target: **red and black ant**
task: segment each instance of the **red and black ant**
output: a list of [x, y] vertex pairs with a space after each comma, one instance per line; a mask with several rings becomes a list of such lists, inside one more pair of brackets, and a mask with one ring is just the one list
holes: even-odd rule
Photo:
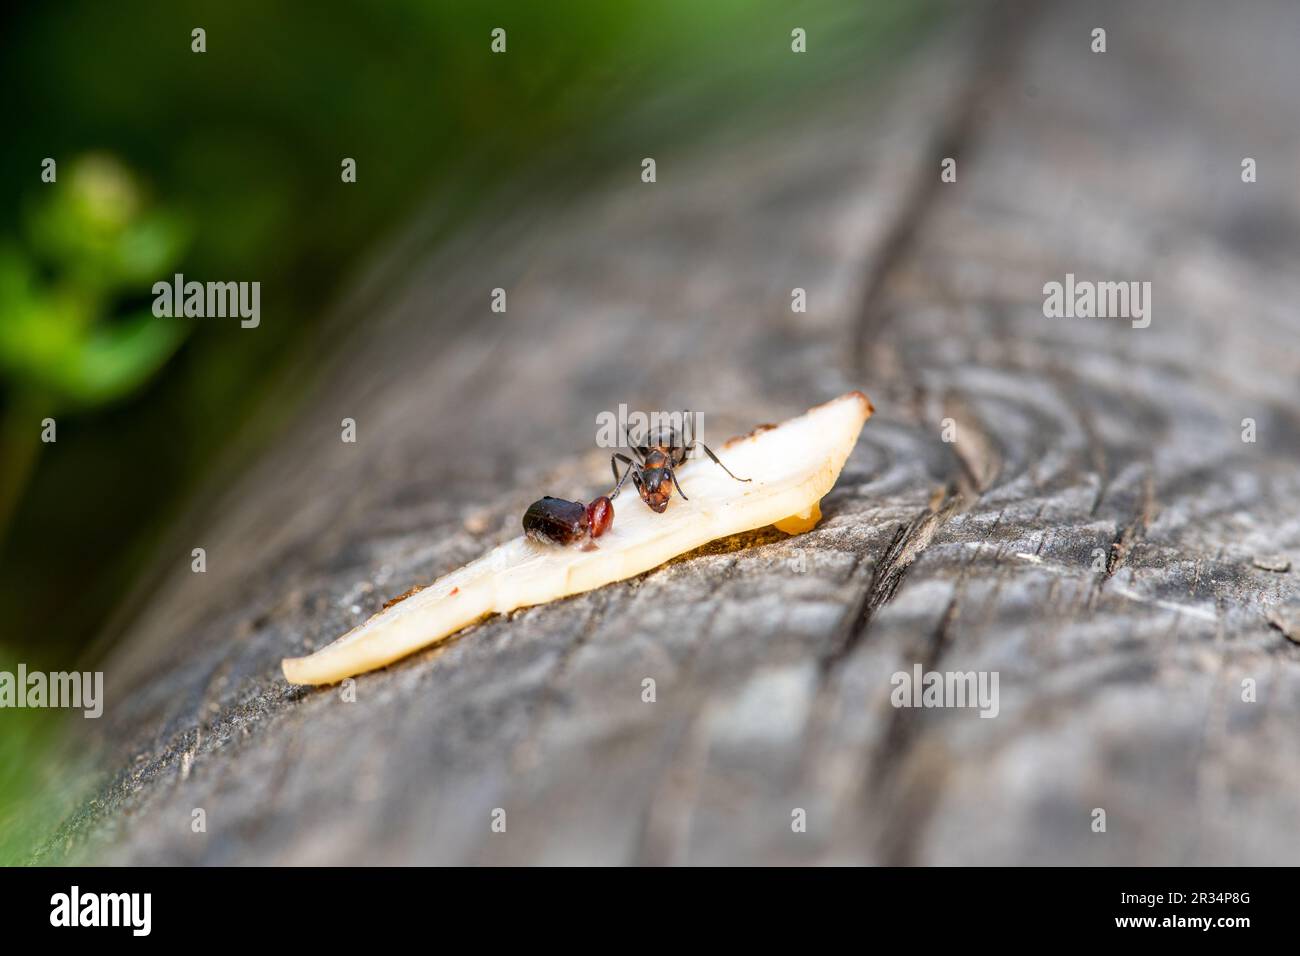
[[[684, 463], [688, 455], [697, 445], [729, 476], [739, 482], [749, 482], [753, 479], [736, 477], [704, 443], [696, 440], [685, 441], [677, 429], [667, 424], [661, 424], [645, 436], [629, 440], [629, 446], [639, 461], [620, 453], [613, 454], [610, 463], [617, 483], [608, 498], [615, 499], [629, 474], [643, 501], [656, 513], [665, 512], [674, 486], [684, 501], [689, 499], [682, 491], [674, 471]], [[620, 477], [619, 470], [620, 462], [628, 466]], [[690, 412], [682, 412], [683, 422], [689, 421]]]

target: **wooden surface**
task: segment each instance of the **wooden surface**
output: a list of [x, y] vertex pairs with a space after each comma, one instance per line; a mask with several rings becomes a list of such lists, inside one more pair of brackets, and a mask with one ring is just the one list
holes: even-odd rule
[[[48, 843], [44, 857], [151, 863], [1296, 863], [1300, 833], [1300, 650], [1282, 631], [1300, 628], [1299, 570], [1264, 571], [1254, 559], [1281, 553], [1300, 565], [1300, 185], [1297, 180], [1300, 6], [1169, 3], [1019, 7], [1008, 21], [945, 33], [888, 82], [658, 157], [658, 183], [639, 183], [640, 144], [620, 180], [595, 184], [576, 202], [515, 203], [419, 263], [381, 314], [357, 330], [282, 437], [163, 560], [161, 582], [105, 667], [109, 709], [100, 724], [104, 786]], [[702, 409], [714, 437], [777, 419], [858, 386], [878, 407], [813, 533], [792, 539], [770, 529], [719, 542], [630, 582], [485, 622], [446, 645], [356, 681], [356, 700], [284, 684], [277, 662], [333, 639], [396, 594], [458, 566], [516, 531], [524, 506], [542, 492], [575, 497], [605, 489], [608, 457], [593, 446], [597, 413], [617, 406]], [[890, 675], [914, 666], [1000, 674], [1000, 714], [892, 708]], [[1153, 282], [1153, 322], [1044, 318], [1042, 286], [1065, 277]], [[958, 182], [939, 183], [939, 159], [957, 156]], [[508, 314], [487, 310], [494, 286], [509, 290]], [[1259, 183], [1240, 182], [1241, 157], [1258, 159]], [[1106, 26], [1109, 52], [1091, 54], [1089, 32]], [[357, 419], [358, 444], [339, 442], [341, 418]], [[207, 574], [189, 572], [193, 546], [207, 548]], [[791, 288], [807, 289], [808, 313], [790, 312]], [[807, 833], [792, 833], [792, 809], [807, 811]], [[1258, 441], [1242, 442], [1242, 418], [1257, 421]], [[490, 831], [493, 809], [506, 810], [507, 832]], [[191, 832], [193, 809], [205, 809], [207, 833]], [[1106, 810], [1106, 833], [1092, 832], [1094, 807]], [[657, 702], [642, 702], [644, 678], [656, 680]]]

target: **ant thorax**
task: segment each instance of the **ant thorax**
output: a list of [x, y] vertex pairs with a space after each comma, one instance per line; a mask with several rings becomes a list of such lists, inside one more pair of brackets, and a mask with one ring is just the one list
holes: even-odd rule
[[657, 436], [652, 440], [645, 441], [639, 445], [632, 446], [647, 467], [654, 467], [650, 460], [653, 455], [661, 456], [669, 464], [675, 467], [683, 463], [687, 457], [687, 445], [675, 431], [663, 436]]

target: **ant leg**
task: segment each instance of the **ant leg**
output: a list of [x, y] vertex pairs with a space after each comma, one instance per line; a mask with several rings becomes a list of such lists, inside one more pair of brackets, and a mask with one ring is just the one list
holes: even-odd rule
[[699, 445], [713, 462], [720, 467], [731, 477], [735, 480], [743, 482], [749, 482], [753, 480], [749, 478], [740, 478], [736, 476], [723, 464], [709, 447], [702, 442], [693, 441], [688, 447], [688, 451], [696, 445]]
[[[635, 471], [639, 472], [639, 466], [629, 457], [620, 453], [614, 453], [611, 458], [611, 468], [617, 483], [612, 492], [607, 496], [612, 500], [616, 497], [628, 477]], [[627, 464], [627, 468], [620, 477], [618, 467], [620, 461]]]
[[666, 468], [673, 484], [682, 500], [687, 501], [689, 500], [682, 490], [675, 475], [675, 471], [670, 467]]

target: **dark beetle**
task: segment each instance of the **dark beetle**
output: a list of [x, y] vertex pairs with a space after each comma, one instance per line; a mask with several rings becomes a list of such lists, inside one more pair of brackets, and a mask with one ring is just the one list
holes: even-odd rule
[[586, 537], [596, 538], [603, 534], [612, 523], [613, 515], [612, 503], [603, 496], [596, 499], [588, 506], [578, 502], [546, 496], [530, 505], [523, 518], [522, 524], [526, 536], [537, 542], [567, 545]]
[[578, 502], [546, 496], [530, 505], [525, 514], [522, 522], [525, 534], [530, 538], [540, 543], [568, 544], [587, 534], [589, 520], [586, 506]]

